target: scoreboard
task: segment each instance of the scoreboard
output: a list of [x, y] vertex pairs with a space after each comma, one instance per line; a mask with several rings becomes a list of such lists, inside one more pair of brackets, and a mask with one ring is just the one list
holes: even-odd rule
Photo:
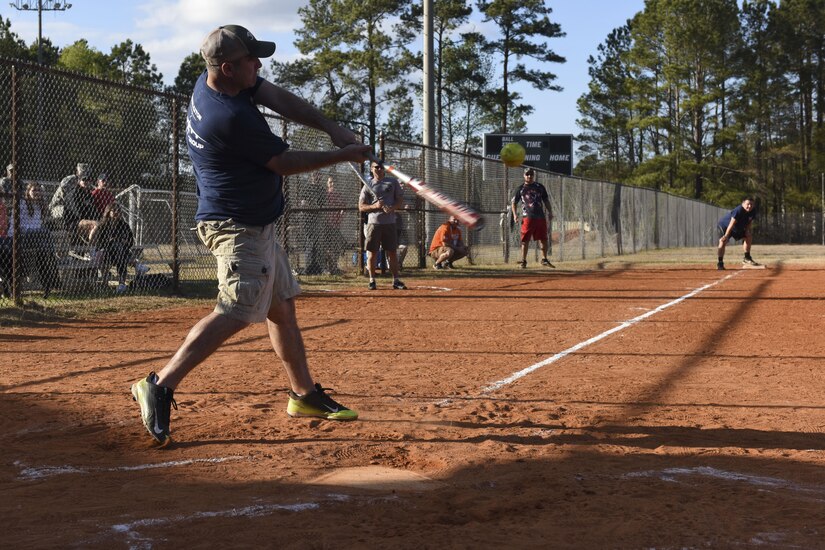
[[509, 142], [516, 142], [522, 145], [526, 151], [524, 165], [551, 172], [567, 175], [572, 175], [573, 165], [573, 134], [484, 134], [484, 157], [499, 160], [499, 155], [502, 147]]

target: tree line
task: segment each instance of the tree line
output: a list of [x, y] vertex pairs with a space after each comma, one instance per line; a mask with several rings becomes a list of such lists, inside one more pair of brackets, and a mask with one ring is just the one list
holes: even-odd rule
[[743, 194], [756, 195], [762, 209], [777, 217], [783, 212], [821, 209], [820, 175], [825, 169], [825, 2], [820, 0], [646, 0], [644, 10], [610, 33], [589, 61], [590, 88], [579, 100], [579, 175], [646, 186], [729, 206], [740, 203]]
[[[307, 99], [336, 120], [367, 125], [370, 142], [375, 143], [379, 126], [393, 138], [418, 141], [420, 136], [421, 64], [420, 37], [423, 32], [422, 5], [404, 0], [311, 0], [299, 10], [301, 26], [295, 30], [297, 47], [303, 57], [298, 61], [283, 63], [272, 61], [267, 70], [276, 81]], [[564, 36], [560, 25], [551, 21], [552, 10], [544, 0], [475, 0], [439, 0], [434, 3], [436, 146], [478, 152], [483, 132], [525, 132], [525, 117], [534, 110], [516, 89], [522, 84], [541, 90], [559, 90], [555, 75], [543, 66], [548, 63], [562, 63], [566, 60], [551, 49], [548, 40]], [[129, 40], [113, 47], [109, 53], [98, 52], [82, 39], [61, 49], [44, 38], [42, 63], [97, 76], [187, 95], [206, 66], [197, 51], [190, 54], [182, 62], [173, 86], [163, 88], [162, 77], [142, 46]], [[0, 16], [0, 56], [36, 61], [37, 44], [27, 46]], [[474, 13], [482, 22], [494, 24], [499, 33], [494, 38], [467, 25]], [[526, 60], [539, 62], [527, 67]]]
[[[819, 0], [646, 0], [644, 9], [608, 35], [589, 62], [589, 89], [579, 100], [578, 175], [654, 188], [726, 205], [738, 204], [743, 194], [756, 194], [761, 207], [773, 213], [819, 208], [819, 174], [825, 170], [823, 115], [825, 111], [825, 2]], [[284, 63], [272, 61], [265, 70], [277, 81], [322, 108], [327, 115], [340, 121], [367, 125], [370, 142], [375, 143], [379, 127], [396, 139], [418, 141], [420, 134], [422, 7], [406, 0], [310, 0], [299, 11], [301, 24], [295, 31], [300, 60]], [[549, 67], [566, 61], [551, 49], [550, 40], [565, 36], [545, 0], [440, 0], [434, 3], [436, 146], [453, 150], [480, 151], [483, 132], [526, 132], [525, 117], [534, 110], [517, 91], [525, 85], [550, 92], [561, 89]], [[82, 39], [60, 49], [45, 38], [42, 46], [44, 64], [186, 96], [206, 66], [197, 51], [183, 59], [173, 85], [164, 88], [163, 78], [142, 46], [127, 39], [104, 54]], [[26, 45], [0, 15], [0, 56], [36, 61], [37, 44]], [[471, 20], [494, 26], [496, 33], [474, 31]]]

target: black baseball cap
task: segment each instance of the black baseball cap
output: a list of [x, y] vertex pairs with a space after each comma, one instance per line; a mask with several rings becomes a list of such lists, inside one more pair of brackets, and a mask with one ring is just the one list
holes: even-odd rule
[[237, 60], [247, 55], [251, 55], [258, 58], [270, 57], [275, 51], [277, 45], [273, 42], [257, 40], [249, 30], [239, 25], [225, 25], [211, 31], [204, 40], [200, 50], [201, 55], [209, 65], [217, 66], [224, 62]]

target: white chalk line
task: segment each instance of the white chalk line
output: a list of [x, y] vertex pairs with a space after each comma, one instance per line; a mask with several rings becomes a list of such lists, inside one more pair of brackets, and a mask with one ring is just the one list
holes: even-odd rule
[[19, 461], [15, 461], [14, 465], [21, 469], [18, 479], [27, 480], [41, 479], [58, 475], [75, 474], [85, 474], [107, 472], [122, 472], [135, 471], [184, 466], [201, 463], [215, 464], [230, 461], [248, 459], [243, 455], [226, 457], [191, 459], [137, 465], [133, 466], [124, 466], [104, 468], [81, 468], [69, 465], [57, 466], [30, 467]]
[[[131, 522], [112, 525], [109, 530], [119, 535], [125, 535], [127, 539], [133, 542], [138, 541], [149, 544], [153, 539], [141, 535], [139, 531], [146, 528], [164, 527], [201, 519], [222, 518], [250, 518], [267, 516], [279, 511], [287, 511], [297, 513], [319, 509], [323, 504], [346, 502], [354, 498], [360, 501], [368, 502], [398, 500], [398, 495], [375, 497], [355, 497], [344, 494], [331, 493], [326, 495], [318, 502], [305, 502], [290, 504], [259, 504], [221, 510], [195, 512], [187, 515], [181, 514], [169, 517], [140, 519]], [[131, 546], [132, 548], [143, 547], [152, 547], [144, 544], [139, 546]]]
[[418, 289], [425, 289], [434, 290], [440, 292], [450, 292], [454, 289], [448, 287], [428, 286], [420, 285], [413, 288]]
[[622, 323], [615, 327], [554, 355], [542, 361], [521, 370], [505, 378], [495, 382], [482, 389], [482, 394], [490, 393], [498, 390], [541, 368], [558, 361], [571, 354], [603, 339], [615, 333], [630, 327], [643, 320], [680, 303], [740, 273], [737, 271], [715, 281], [702, 286], [676, 299], [661, 305], [656, 308]]
[[[306, 291], [307, 294], [316, 293], [349, 294], [362, 294], [365, 292], [360, 289], [355, 290], [349, 289], [314, 289]], [[452, 292], [454, 288], [422, 285], [417, 285], [415, 286], [408, 286], [408, 290], [433, 290], [437, 292]]]
[[196, 512], [189, 515], [179, 515], [166, 518], [150, 518], [138, 520], [132, 522], [112, 525], [111, 530], [119, 534], [124, 534], [130, 538], [141, 538], [137, 532], [140, 528], [165, 526], [198, 519], [228, 517], [258, 517], [272, 514], [277, 511], [284, 511], [299, 512], [318, 509], [321, 504], [310, 502], [287, 505], [283, 504], [271, 504], [253, 505], [240, 508], [235, 508], [224, 510]]
[[678, 482], [678, 477], [693, 476], [701, 476], [735, 482], [740, 482], [756, 486], [765, 489], [784, 489], [810, 496], [821, 497], [816, 500], [822, 500], [825, 495], [825, 486], [819, 485], [806, 485], [779, 478], [752, 475], [736, 472], [725, 471], [710, 467], [695, 467], [693, 468], [670, 468], [627, 473], [621, 477], [626, 478], [656, 477], [668, 482]]

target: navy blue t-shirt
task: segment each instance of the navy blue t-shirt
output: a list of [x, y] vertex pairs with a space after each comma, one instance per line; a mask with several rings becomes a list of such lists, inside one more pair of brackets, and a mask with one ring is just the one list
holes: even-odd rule
[[253, 102], [253, 95], [263, 80], [259, 77], [256, 86], [231, 97], [208, 87], [205, 72], [199, 78], [194, 88], [187, 115], [187, 143], [196, 178], [198, 203], [196, 220], [201, 221], [232, 219], [246, 225], [266, 225], [276, 220], [282, 212], [284, 204], [281, 176], [267, 169], [265, 165], [272, 157], [284, 152], [289, 146], [271, 131], [265, 119]]
[[536, 182], [528, 184], [523, 184], [516, 189], [513, 199], [513, 204], [517, 204], [522, 201], [522, 213], [523, 217], [528, 218], [540, 219], [545, 217], [544, 209], [543, 205], [545, 200], [549, 200], [548, 194], [544, 186]]
[[748, 225], [756, 216], [756, 208], [754, 208], [749, 212], [739, 205], [719, 220], [718, 225], [723, 231], [726, 230], [732, 218], [736, 220], [735, 224], [731, 232], [731, 236], [738, 239], [745, 235], [745, 230]]

